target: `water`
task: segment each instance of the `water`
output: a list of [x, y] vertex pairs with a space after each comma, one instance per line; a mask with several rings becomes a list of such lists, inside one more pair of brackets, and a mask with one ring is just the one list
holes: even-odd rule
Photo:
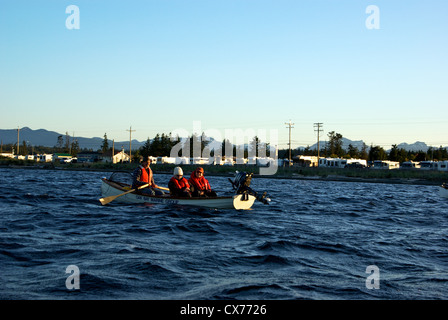
[[[259, 191], [268, 191], [273, 201], [269, 206], [257, 202], [251, 211], [216, 210], [155, 205], [119, 205], [115, 203], [105, 206], [100, 205], [100, 178], [111, 173], [55, 170], [57, 171], [2, 168], [0, 174], [0, 299], [314, 299], [448, 299], [448, 201], [438, 197], [437, 187], [429, 186], [287, 180], [253, 178], [251, 187]], [[69, 265], [78, 266], [80, 273], [80, 289], [67, 290], [66, 279], [71, 275], [65, 271]], [[366, 268], [371, 265], [378, 267], [379, 277], [372, 283], [379, 283], [379, 289], [368, 289]], [[212, 185], [218, 190], [231, 190], [227, 177], [208, 177]], [[171, 176], [156, 173], [155, 182], [165, 187]]]

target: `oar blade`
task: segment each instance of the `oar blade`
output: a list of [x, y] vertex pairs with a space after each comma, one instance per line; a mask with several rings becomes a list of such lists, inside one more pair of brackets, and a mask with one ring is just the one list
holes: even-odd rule
[[105, 205], [109, 203], [118, 197], [116, 196], [110, 196], [108, 197], [99, 199], [99, 200], [103, 206], [104, 205]]
[[117, 198], [129, 193], [133, 192], [139, 189], [144, 188], [148, 186], [148, 184], [146, 184], [134, 189], [132, 189], [128, 191], [121, 194], [107, 197], [99, 199], [99, 200], [103, 206], [104, 205], [116, 199]]

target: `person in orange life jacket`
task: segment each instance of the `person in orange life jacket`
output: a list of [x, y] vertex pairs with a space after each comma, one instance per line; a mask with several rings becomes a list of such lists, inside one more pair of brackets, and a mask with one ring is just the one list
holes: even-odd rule
[[162, 195], [165, 193], [161, 190], [157, 190], [158, 186], [154, 183], [153, 173], [150, 167], [150, 161], [149, 157], [144, 157], [142, 160], [140, 165], [134, 170], [133, 175], [133, 179], [132, 188], [137, 188], [148, 183], [150, 186], [140, 189], [140, 192], [151, 195]]
[[191, 197], [190, 188], [190, 186], [186, 178], [183, 177], [183, 172], [182, 168], [178, 167], [174, 168], [174, 173], [168, 184], [168, 186], [170, 190], [171, 195], [178, 197]]
[[189, 180], [190, 188], [194, 197], [216, 197], [217, 195], [215, 191], [211, 190], [211, 187], [208, 181], [204, 176], [204, 170], [201, 166], [192, 172], [192, 173]]

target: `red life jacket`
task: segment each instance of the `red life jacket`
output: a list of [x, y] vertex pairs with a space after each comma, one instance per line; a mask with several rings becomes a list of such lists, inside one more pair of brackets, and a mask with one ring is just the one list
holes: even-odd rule
[[211, 189], [210, 185], [207, 179], [203, 176], [199, 178], [196, 177], [195, 172], [197, 171], [193, 171], [189, 180], [189, 183], [195, 187], [196, 187], [198, 191], [212, 190]]
[[141, 170], [141, 174], [140, 179], [141, 182], [148, 183], [150, 187], [152, 184], [153, 174], [151, 168], [148, 168], [148, 172], [144, 167], [140, 166]]
[[175, 189], [180, 190], [181, 190], [186, 187], [187, 188], [189, 189], [190, 186], [186, 178], [183, 177], [179, 180], [174, 177], [172, 177], [169, 184], [175, 188]]

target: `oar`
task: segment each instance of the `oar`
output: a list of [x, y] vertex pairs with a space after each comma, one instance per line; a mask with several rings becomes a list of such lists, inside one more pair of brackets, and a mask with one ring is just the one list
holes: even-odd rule
[[132, 189], [130, 190], [121, 194], [107, 197], [99, 199], [102, 205], [109, 203], [117, 198], [129, 193], [133, 192], [139, 189], [147, 187], [150, 184], [146, 184], [134, 189]]
[[168, 188], [158, 186], [155, 188], [167, 191], [171, 190]]

